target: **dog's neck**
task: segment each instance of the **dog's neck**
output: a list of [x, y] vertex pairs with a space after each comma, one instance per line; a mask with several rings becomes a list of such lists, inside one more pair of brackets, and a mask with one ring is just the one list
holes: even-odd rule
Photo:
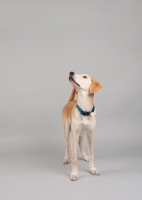
[[91, 110], [93, 105], [94, 95], [89, 93], [86, 91], [79, 90], [78, 92], [77, 103], [84, 111], [90, 111]]

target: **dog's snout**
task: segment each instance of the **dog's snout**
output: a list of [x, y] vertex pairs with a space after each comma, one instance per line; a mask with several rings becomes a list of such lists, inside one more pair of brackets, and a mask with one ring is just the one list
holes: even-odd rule
[[70, 71], [69, 76], [72, 76], [76, 74], [73, 72], [71, 72]]

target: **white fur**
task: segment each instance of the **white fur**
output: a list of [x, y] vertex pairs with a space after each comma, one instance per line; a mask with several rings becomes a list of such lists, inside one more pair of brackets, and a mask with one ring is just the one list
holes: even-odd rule
[[[76, 154], [78, 141], [79, 141], [79, 135], [83, 141], [83, 136], [87, 134], [89, 157], [86, 155], [82, 145], [80, 143], [80, 149], [83, 156], [85, 160], [89, 161], [89, 166], [92, 174], [97, 175], [99, 175], [99, 172], [95, 166], [94, 161], [94, 132], [96, 125], [96, 107], [94, 112], [92, 112], [90, 116], [82, 116], [76, 107], [73, 111], [72, 115], [71, 128], [71, 137], [72, 163], [72, 171], [70, 177], [71, 180], [77, 180], [78, 178], [77, 158]], [[92, 82], [91, 77], [85, 74], [81, 75], [75, 74], [73, 78], [80, 86], [80, 87], [72, 81], [70, 81], [72, 85], [78, 92], [77, 100], [77, 104], [85, 111], [89, 111], [92, 109], [93, 105], [93, 95], [89, 95], [89, 89]], [[69, 157], [68, 153], [65, 153], [65, 157], [63, 162], [65, 163], [64, 161], [69, 158]], [[83, 76], [88, 76], [84, 80]]]

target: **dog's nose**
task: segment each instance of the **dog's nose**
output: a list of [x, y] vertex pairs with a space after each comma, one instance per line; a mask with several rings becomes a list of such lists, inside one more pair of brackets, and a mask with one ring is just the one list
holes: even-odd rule
[[70, 71], [69, 76], [72, 76], [76, 74], [73, 72], [71, 72]]

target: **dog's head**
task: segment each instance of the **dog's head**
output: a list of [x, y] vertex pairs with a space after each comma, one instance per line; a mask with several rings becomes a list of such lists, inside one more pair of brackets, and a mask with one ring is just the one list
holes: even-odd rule
[[70, 72], [69, 75], [69, 80], [73, 87], [77, 90], [83, 90], [91, 94], [95, 94], [93, 93], [96, 92], [102, 89], [102, 87], [95, 79], [90, 76], [86, 74], [83, 74], [79, 75], [73, 72]]

